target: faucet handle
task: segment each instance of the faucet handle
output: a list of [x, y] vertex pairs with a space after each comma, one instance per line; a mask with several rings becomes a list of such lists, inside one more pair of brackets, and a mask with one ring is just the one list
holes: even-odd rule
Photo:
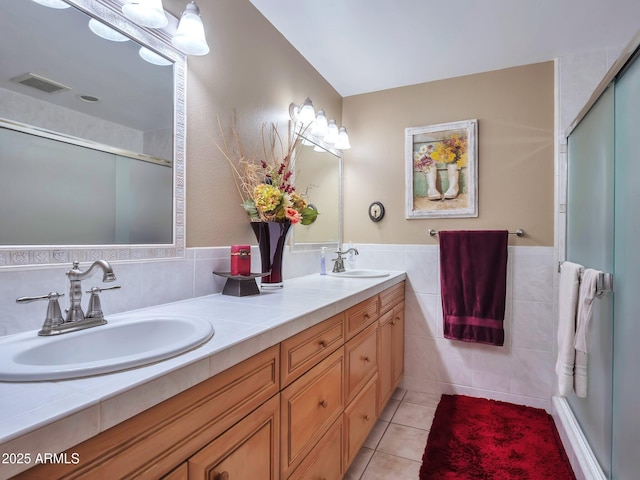
[[112, 290], [121, 288], [120, 284], [108, 287], [103, 288], [97, 287], [93, 287], [85, 293], [91, 293], [88, 307], [88, 311], [85, 318], [95, 318], [102, 319], [104, 318], [103, 313], [101, 308], [101, 304], [100, 300], [99, 293], [106, 290]]
[[49, 302], [47, 309], [45, 320], [41, 329], [38, 333], [38, 335], [51, 335], [53, 330], [64, 323], [64, 321], [59, 304], [58, 299], [65, 295], [55, 292], [51, 292], [46, 295], [21, 297], [15, 300], [18, 303], [30, 303], [34, 301], [44, 300], [48, 300]]

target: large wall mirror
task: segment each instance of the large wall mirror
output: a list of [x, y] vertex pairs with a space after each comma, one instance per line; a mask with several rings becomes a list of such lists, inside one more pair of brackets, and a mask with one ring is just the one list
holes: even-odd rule
[[[30, 0], [3, 0], [0, 12], [0, 187], [4, 198], [0, 205], [0, 267], [65, 263], [103, 258], [111, 261], [179, 257], [184, 254], [185, 57], [171, 46], [169, 33], [141, 28], [125, 19], [120, 12], [122, 2], [118, 0], [65, 0], [71, 7], [61, 9], [49, 8]], [[119, 41], [108, 40], [93, 32], [101, 28], [120, 35]], [[178, 22], [168, 14], [172, 28]]]
[[302, 146], [296, 150], [295, 171], [295, 183], [297, 191], [304, 195], [307, 202], [315, 206], [320, 214], [312, 225], [296, 225], [291, 236], [291, 245], [294, 250], [303, 250], [316, 249], [323, 246], [332, 248], [337, 247], [342, 243], [342, 165], [343, 159], [342, 152], [333, 148], [322, 140], [309, 133], [302, 133]]

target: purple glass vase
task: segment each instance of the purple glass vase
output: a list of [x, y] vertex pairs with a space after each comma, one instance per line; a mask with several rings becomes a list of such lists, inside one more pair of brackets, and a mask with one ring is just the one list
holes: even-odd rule
[[286, 221], [284, 222], [251, 222], [251, 226], [258, 241], [261, 258], [262, 273], [266, 273], [270, 272], [269, 275], [262, 277], [261, 283], [263, 287], [283, 287], [282, 268], [284, 246], [287, 234], [292, 222]]

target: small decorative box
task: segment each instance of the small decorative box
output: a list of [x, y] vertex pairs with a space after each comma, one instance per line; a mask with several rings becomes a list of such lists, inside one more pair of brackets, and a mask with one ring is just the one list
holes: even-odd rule
[[250, 275], [251, 267], [251, 247], [248, 245], [231, 245], [230, 270], [231, 275], [238, 276], [236, 275], [246, 276]]

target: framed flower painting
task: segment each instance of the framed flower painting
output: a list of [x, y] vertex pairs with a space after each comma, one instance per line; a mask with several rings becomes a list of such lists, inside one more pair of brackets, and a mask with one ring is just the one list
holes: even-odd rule
[[419, 127], [410, 127], [405, 129], [405, 165], [406, 219], [425, 218], [478, 217], [477, 140], [477, 120], [470, 120]]

